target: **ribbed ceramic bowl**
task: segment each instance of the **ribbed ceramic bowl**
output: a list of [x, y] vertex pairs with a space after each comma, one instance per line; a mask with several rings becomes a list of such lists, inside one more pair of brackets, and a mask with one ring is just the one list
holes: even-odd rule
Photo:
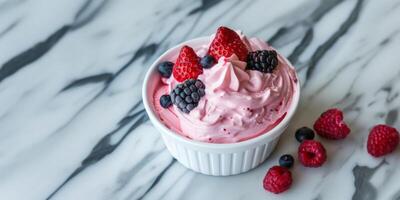
[[243, 173], [255, 168], [265, 161], [274, 149], [281, 135], [287, 127], [295, 112], [298, 105], [300, 93], [300, 85], [298, 82], [296, 91], [293, 97], [291, 105], [284, 119], [275, 127], [267, 133], [248, 140], [236, 143], [222, 144], [207, 143], [192, 140], [182, 136], [166, 127], [160, 120], [158, 116], [155, 112], [154, 105], [150, 101], [153, 97], [154, 91], [157, 84], [155, 80], [160, 79], [157, 69], [157, 63], [165, 61], [163, 58], [178, 54], [182, 45], [188, 45], [194, 47], [209, 43], [209, 37], [202, 37], [185, 42], [172, 48], [159, 57], [150, 67], [145, 77], [142, 94], [143, 98], [143, 102], [147, 113], [152, 123], [161, 134], [163, 140], [167, 148], [173, 157], [186, 167], [202, 174], [217, 176], [228, 176]]

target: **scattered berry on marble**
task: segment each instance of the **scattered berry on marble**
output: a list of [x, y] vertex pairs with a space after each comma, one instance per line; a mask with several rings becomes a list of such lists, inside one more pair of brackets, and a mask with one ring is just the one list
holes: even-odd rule
[[272, 73], [275, 68], [276, 68], [278, 64], [277, 53], [275, 50], [257, 50], [259, 51], [250, 52], [247, 57], [247, 65], [246, 69], [251, 70], [256, 70], [265, 73]]
[[288, 154], [284, 154], [286, 155], [282, 155], [279, 160], [279, 165], [283, 167], [290, 168], [292, 167], [294, 163], [294, 159], [292, 155]]
[[265, 177], [264, 176], [263, 185], [264, 189], [270, 192], [277, 194], [281, 193], [289, 189], [292, 183], [292, 177], [291, 173], [286, 167], [278, 166], [272, 166], [268, 171]]
[[323, 165], [327, 159], [326, 151], [324, 147], [320, 142], [313, 140], [304, 140], [300, 145], [298, 149], [298, 158], [300, 162], [301, 163], [306, 167], [310, 167], [314, 168], [319, 167]]
[[205, 86], [202, 81], [193, 79], [189, 79], [182, 83], [177, 85], [170, 93], [170, 95], [172, 103], [176, 105], [179, 109], [180, 110], [185, 113], [188, 113], [196, 107], [197, 107], [200, 100], [205, 94]]
[[183, 82], [188, 79], [197, 79], [198, 75], [202, 74], [203, 72], [202, 68], [199, 62], [199, 58], [191, 47], [184, 45], [181, 49], [178, 57], [173, 67], [173, 71], [172, 72], [175, 79], [180, 82]]
[[307, 127], [303, 127], [296, 130], [295, 135], [296, 140], [301, 143], [302, 142], [305, 140], [313, 140], [315, 135], [313, 130]]
[[160, 104], [163, 108], [167, 108], [171, 106], [172, 105], [172, 101], [171, 100], [170, 95], [162, 95], [160, 98]]
[[399, 132], [394, 128], [390, 126], [381, 124], [373, 127], [370, 132], [368, 137], [367, 144], [367, 150], [369, 154], [375, 157], [378, 157], [386, 155], [394, 151], [398, 145], [399, 141]]
[[163, 61], [165, 62], [161, 62], [158, 66], [158, 68], [157, 66], [158, 71], [162, 77], [169, 78], [171, 76], [173, 69], [174, 63], [173, 63], [169, 61]]
[[336, 108], [333, 108], [328, 110], [321, 114], [321, 115], [316, 121], [314, 125], [314, 129], [318, 135], [325, 138], [334, 140], [343, 139], [350, 133], [350, 129], [348, 126], [343, 120], [344, 119], [342, 111]]
[[213, 56], [216, 61], [221, 57], [229, 57], [233, 54], [235, 54], [239, 59], [240, 60], [245, 62], [247, 57], [248, 51], [247, 47], [246, 46], [242, 41], [239, 35], [234, 31], [226, 27], [220, 26], [222, 27], [219, 27], [211, 44], [209, 48], [208, 53], [209, 55]]
[[200, 61], [201, 66], [205, 69], [209, 69], [210, 68], [215, 64], [215, 60], [214, 57], [210, 56], [211, 55], [207, 55], [203, 57], [202, 57]]

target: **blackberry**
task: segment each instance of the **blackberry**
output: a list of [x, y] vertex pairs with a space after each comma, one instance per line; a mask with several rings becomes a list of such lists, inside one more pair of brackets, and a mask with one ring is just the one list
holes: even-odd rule
[[247, 60], [247, 69], [250, 70], [257, 70], [264, 73], [272, 73], [273, 71], [277, 66], [278, 65], [277, 52], [273, 50], [260, 50], [252, 52], [251, 51], [248, 55]]
[[292, 155], [288, 154], [284, 154], [286, 155], [282, 155], [279, 160], [279, 165], [283, 167], [290, 168], [292, 167], [294, 163], [294, 159]]
[[160, 104], [163, 108], [167, 108], [172, 105], [172, 101], [171, 100], [170, 95], [162, 95], [160, 98]]
[[170, 95], [172, 103], [176, 105], [182, 112], [187, 113], [188, 113], [196, 107], [197, 107], [201, 97], [205, 96], [205, 86], [200, 80], [196, 79], [189, 79], [182, 83], [177, 85], [170, 93]]
[[171, 76], [174, 64], [174, 63], [167, 61], [160, 63], [157, 68], [158, 70], [158, 71], [162, 77], [169, 78]]
[[305, 140], [313, 140], [315, 135], [313, 130], [307, 127], [301, 127], [303, 128], [299, 128], [295, 133], [295, 137], [297, 141], [301, 143], [302, 142]]
[[205, 55], [207, 56], [202, 57], [200, 61], [200, 63], [203, 68], [207, 69], [211, 68], [214, 64], [215, 63], [215, 59], [211, 56], [209, 55]]

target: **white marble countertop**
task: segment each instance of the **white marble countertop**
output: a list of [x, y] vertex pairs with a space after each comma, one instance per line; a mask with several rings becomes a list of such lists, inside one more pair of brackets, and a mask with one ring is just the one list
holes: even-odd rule
[[[400, 148], [386, 158], [374, 159], [366, 151], [366, 137], [371, 126], [378, 123], [386, 123], [400, 128], [398, 117], [400, 101], [400, 2], [396, 0], [343, 0], [221, 1], [217, 0], [187, 1], [77, 0], [0, 0], [0, 200], [73, 199], [95, 200], [100, 199], [199, 199], [363, 199], [400, 199]], [[243, 30], [248, 35], [259, 37], [269, 42], [291, 60], [296, 67], [303, 85], [300, 108], [274, 153], [263, 165], [248, 173], [230, 177], [212, 177], [198, 174], [186, 169], [172, 158], [166, 150], [158, 133], [149, 121], [141, 103], [141, 88], [144, 74], [150, 64], [168, 48], [188, 39], [211, 34], [220, 24]], [[311, 126], [320, 113], [330, 107], [338, 107], [344, 110], [353, 133], [344, 141], [329, 141], [321, 139], [328, 151], [328, 161], [323, 167], [316, 169], [305, 168], [298, 164], [292, 169], [294, 182], [290, 190], [280, 195], [274, 195], [263, 190], [261, 183], [267, 169], [276, 163], [280, 155], [287, 153], [296, 154], [297, 144], [292, 134], [300, 126]]]

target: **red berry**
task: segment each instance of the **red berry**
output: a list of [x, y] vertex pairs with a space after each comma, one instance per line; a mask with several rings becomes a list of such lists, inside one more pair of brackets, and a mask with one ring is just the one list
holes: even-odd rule
[[367, 143], [367, 147], [368, 153], [375, 157], [379, 157], [390, 153], [394, 151], [398, 145], [399, 141], [399, 135], [398, 131], [394, 128], [387, 125], [380, 124], [373, 127], [369, 134]]
[[173, 68], [173, 72], [172, 72], [174, 77], [177, 81], [182, 82], [188, 79], [197, 79], [198, 75], [202, 74], [203, 72], [202, 68], [199, 62], [199, 58], [191, 47], [184, 45], [181, 49], [178, 57]]
[[214, 39], [213, 40], [209, 48], [208, 54], [212, 56], [217, 60], [222, 56], [227, 57], [231, 56], [232, 54], [236, 54], [237, 57], [242, 61], [246, 61], [248, 53], [248, 50], [246, 46], [242, 41], [239, 36], [236, 32], [226, 27], [221, 26], [218, 29]]
[[281, 193], [289, 189], [292, 183], [292, 179], [291, 172], [285, 167], [277, 166], [273, 166], [273, 167], [269, 169], [263, 181], [263, 185], [264, 189], [271, 192], [276, 194]]
[[347, 126], [343, 120], [343, 113], [341, 110], [334, 108], [335, 109], [330, 109], [321, 114], [321, 115], [314, 124], [314, 129], [318, 135], [325, 138], [330, 139], [336, 140], [345, 138], [350, 132], [350, 128]]
[[300, 162], [306, 167], [319, 167], [323, 165], [327, 158], [326, 151], [322, 144], [320, 142], [313, 140], [304, 140], [300, 145], [298, 149], [298, 157]]

